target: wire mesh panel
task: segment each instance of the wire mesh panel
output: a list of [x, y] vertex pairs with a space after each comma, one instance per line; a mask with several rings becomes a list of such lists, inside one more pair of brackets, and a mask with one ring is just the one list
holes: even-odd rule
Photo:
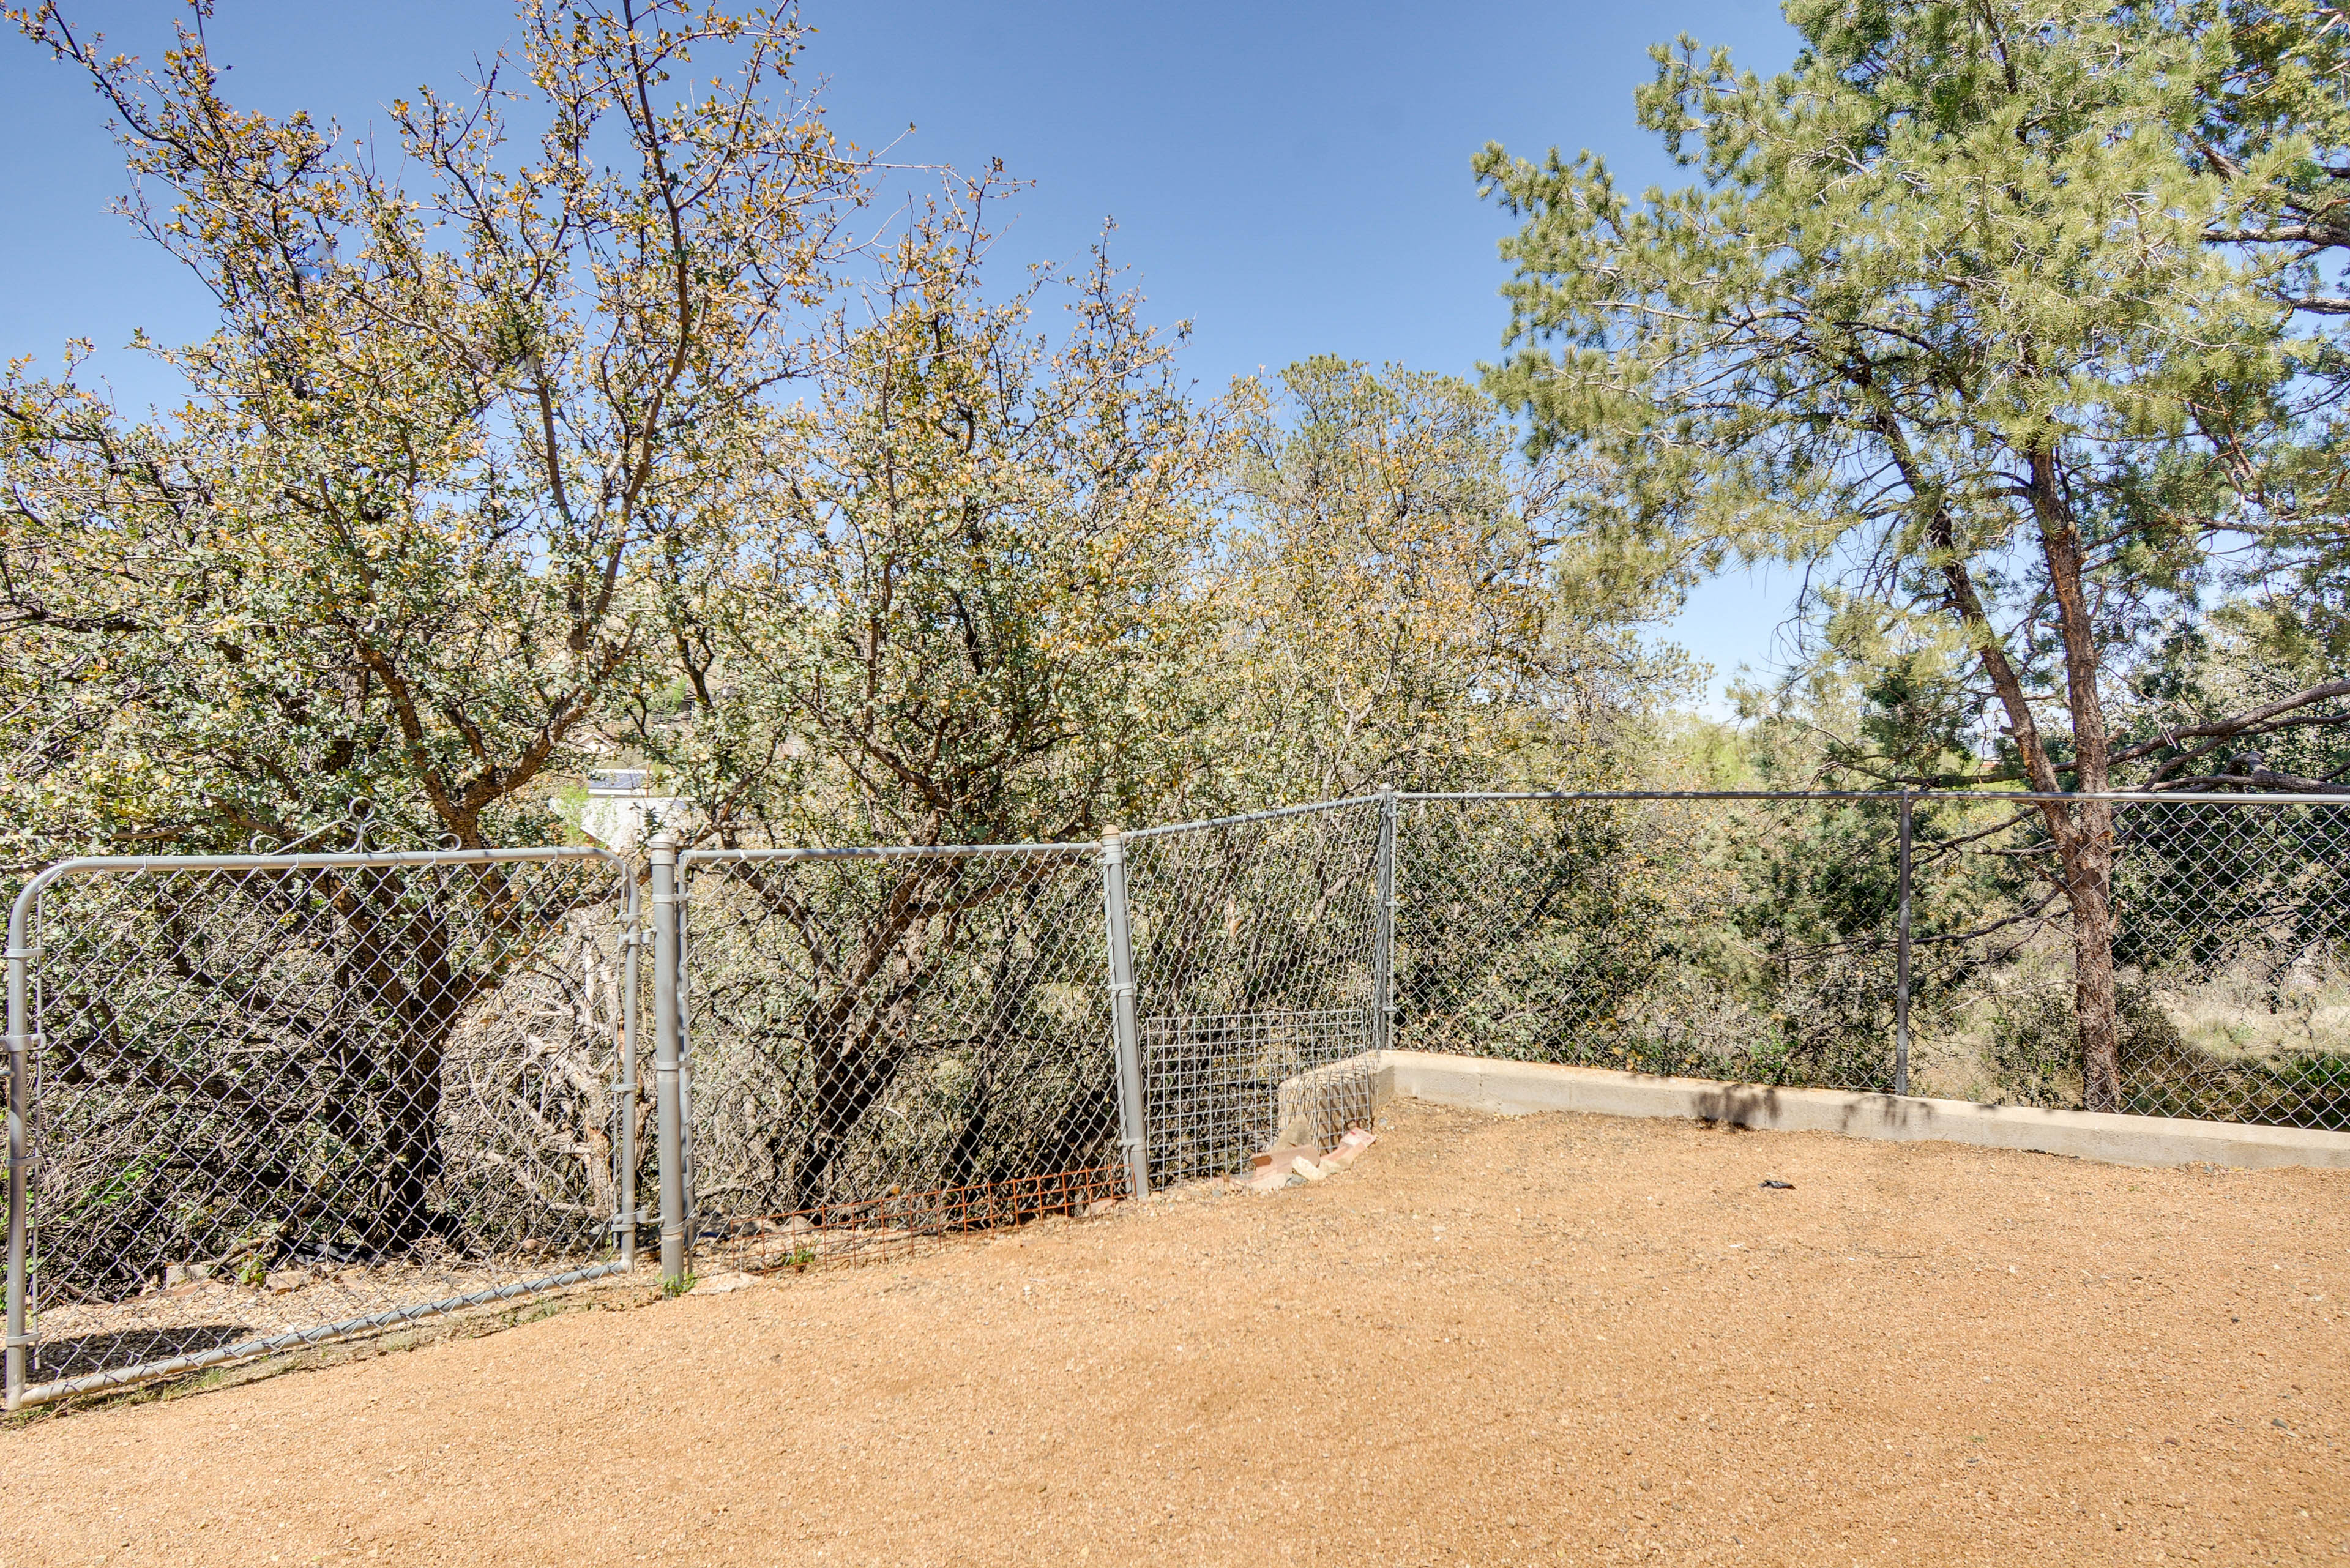
[[[2043, 804], [1991, 795], [1921, 797], [1916, 803], [1911, 955], [1912, 1084], [1917, 1093], [2076, 1109], [2085, 1103], [2081, 1054], [2084, 1024], [2099, 1008], [2082, 995], [2083, 941], [2110, 953], [2112, 1021], [2123, 1112], [2321, 1127], [2350, 1127], [2350, 988], [2342, 971], [2347, 911], [2340, 867], [2348, 820], [2342, 806], [2265, 797], [2106, 802], [2112, 819], [2106, 939], [2084, 933]], [[2078, 798], [2051, 803], [2071, 815], [2084, 809]]]
[[2116, 814], [2115, 938], [2124, 1109], [2147, 1114], [2350, 1130], [2350, 807], [2269, 801], [2259, 804], [2155, 803], [2120, 805]]
[[[1408, 797], [1398, 815], [1394, 1043], [1399, 1046], [1752, 1082], [1866, 1090], [1889, 1089], [1900, 981], [1898, 795], [1752, 797]], [[2350, 896], [2343, 868], [2350, 826], [2342, 805], [2252, 797], [2113, 802], [2110, 947], [2124, 1111], [2319, 1127], [2350, 1127]], [[1913, 796], [1908, 998], [1912, 1093], [2070, 1108], [2083, 1105], [2080, 933], [2054, 841], [2039, 804], [1991, 794]]]
[[[2106, 912], [2085, 928], [2043, 804], [1990, 795], [1422, 796], [1340, 802], [1127, 835], [1123, 861], [1144, 1147], [1153, 1184], [1229, 1173], [1276, 1141], [1326, 1143], [1371, 1115], [1377, 1045], [1849, 1090], [1890, 1088], [1897, 1017], [1907, 1016], [1914, 1092], [2055, 1106], [2082, 1104], [2081, 1041], [2111, 1019], [2125, 1111], [2350, 1130], [2350, 805], [2267, 797], [2049, 802], [2111, 826]], [[627, 1019], [629, 873], [601, 851], [353, 852], [65, 864], [34, 878], [11, 920], [11, 1033], [23, 1045], [31, 1159], [22, 1209], [33, 1358], [11, 1393], [42, 1398], [551, 1287], [611, 1270], [626, 1144], [650, 1186], [650, 1099], [617, 1072]], [[784, 1266], [1083, 1207], [1125, 1190], [1104, 865], [1094, 846], [691, 853], [685, 961], [673, 977], [685, 1030], [686, 1186], [704, 1264]]]
[[1371, 1115], [1380, 808], [1373, 800], [1129, 835], [1127, 867], [1152, 1184], [1232, 1173], [1282, 1135], [1326, 1145]]
[[1399, 1047], [1742, 1081], [1877, 1090], [1891, 1087], [1898, 906], [1896, 803], [1661, 799], [1407, 797], [1397, 821], [1393, 1043]]
[[610, 1269], [618, 1201], [615, 1141], [630, 1095], [615, 1084], [623, 1002], [625, 867], [599, 851], [253, 857], [210, 863], [75, 861], [47, 874], [28, 896], [32, 1177], [27, 1187], [35, 1398], [130, 1380], [174, 1363], [230, 1358], [567, 1283]]
[[692, 1204], [700, 1268], [795, 1265], [1083, 1207], [1123, 1191], [1098, 850], [1066, 846], [941, 851], [694, 852], [689, 894], [687, 1070]]

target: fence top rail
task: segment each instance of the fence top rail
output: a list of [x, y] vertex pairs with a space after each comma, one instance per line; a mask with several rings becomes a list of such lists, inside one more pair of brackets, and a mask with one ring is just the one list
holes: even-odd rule
[[2054, 793], [2015, 791], [1899, 791], [1627, 790], [1619, 791], [1400, 792], [1397, 798], [1404, 802], [1490, 802], [1702, 800], [1933, 802], [1947, 801], [2000, 804], [2066, 803], [2090, 801], [2121, 804], [2198, 804], [2244, 806], [2350, 805], [2350, 794], [2168, 792]]
[[45, 867], [18, 891], [8, 915], [8, 946], [12, 952], [26, 947], [24, 937], [32, 906], [43, 890], [67, 876], [182, 871], [251, 872], [294, 872], [354, 867], [502, 864], [567, 860], [601, 861], [627, 878], [628, 862], [601, 846], [560, 846], [507, 848], [411, 850], [377, 850], [223, 856], [78, 857]]
[[[1207, 819], [1128, 830], [1120, 836], [1128, 841], [1155, 836], [1236, 826], [1351, 807], [1378, 805], [1381, 795], [1359, 795]], [[1396, 798], [1445, 798], [1437, 796], [1399, 796]]]
[[677, 860], [681, 871], [691, 866], [733, 863], [875, 858], [957, 858], [990, 856], [1068, 857], [1100, 853], [1098, 843], [1030, 843], [966, 846], [844, 846], [763, 848], [696, 848], [681, 851]]

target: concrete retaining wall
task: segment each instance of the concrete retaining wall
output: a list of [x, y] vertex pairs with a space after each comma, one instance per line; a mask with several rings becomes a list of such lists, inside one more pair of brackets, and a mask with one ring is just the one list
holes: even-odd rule
[[1738, 1085], [1589, 1068], [1390, 1050], [1380, 1054], [1375, 1093], [1380, 1103], [1398, 1096], [1507, 1115], [1555, 1111], [1716, 1120], [1768, 1130], [1806, 1130], [1896, 1141], [1935, 1140], [2050, 1153], [2130, 1165], [2170, 1166], [2202, 1162], [2247, 1168], [2300, 1166], [2350, 1168], [2350, 1134], [2121, 1115], [1992, 1106], [1924, 1097]]

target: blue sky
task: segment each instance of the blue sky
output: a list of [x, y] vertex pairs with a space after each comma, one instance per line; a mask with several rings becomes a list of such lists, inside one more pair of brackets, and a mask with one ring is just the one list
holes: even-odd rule
[[[896, 140], [900, 158], [976, 166], [995, 156], [1031, 185], [998, 254], [1010, 263], [1079, 256], [1107, 217], [1118, 223], [1113, 254], [1133, 269], [1158, 317], [1193, 322], [1188, 366], [1204, 388], [1315, 352], [1466, 374], [1496, 353], [1505, 319], [1495, 243], [1510, 225], [1476, 196], [1469, 160], [1490, 139], [1531, 157], [1554, 145], [1604, 153], [1628, 185], [1679, 177], [1633, 120], [1631, 90], [1650, 73], [1645, 47], [1685, 31], [1765, 70], [1784, 65], [1794, 44], [1774, 5], [1700, 0], [1644, 5], [1479, 1], [1138, 4], [1031, 0], [811, 0], [803, 15], [818, 28], [805, 65], [825, 78], [835, 128], [868, 146]], [[14, 36], [0, 40], [0, 353], [53, 359], [64, 338], [83, 335], [111, 349], [141, 326], [166, 342], [199, 337], [209, 325], [202, 291], [106, 210], [125, 182], [98, 101], [70, 71]], [[279, 113], [300, 106], [362, 129], [383, 102], [425, 81], [450, 83], [512, 36], [511, 9], [494, 0], [219, 0], [209, 32], [234, 102]], [[1768, 665], [1791, 586], [1785, 578], [1727, 578], [1700, 589], [1669, 634], [1727, 677], [1738, 664]], [[87, 0], [68, 11], [125, 53], [160, 55], [177, 7], [167, 0]], [[169, 396], [169, 382], [118, 351], [99, 362], [126, 401]]]

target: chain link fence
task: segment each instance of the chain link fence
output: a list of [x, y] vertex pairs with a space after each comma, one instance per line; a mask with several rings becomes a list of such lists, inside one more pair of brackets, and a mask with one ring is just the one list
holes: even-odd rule
[[[1747, 1082], [2071, 1107], [2082, 1104], [2072, 918], [2043, 804], [2018, 794], [1381, 794], [1070, 844], [652, 852], [650, 981], [639, 1030], [634, 873], [599, 850], [317, 855], [66, 863], [25, 888], [10, 926], [12, 1402], [99, 1387], [597, 1277], [633, 1262], [640, 1182], [659, 1189], [664, 1278], [859, 1257], [1243, 1168], [1274, 1145], [1327, 1144], [1371, 1117], [1378, 1054], [1386, 1046]], [[2350, 1131], [2350, 800], [2209, 796], [2111, 798], [2113, 946], [2123, 1108], [2141, 1114]]]
[[1898, 801], [1856, 800], [1457, 796], [1404, 798], [1398, 805], [1395, 1044], [1401, 1048], [1581, 1064], [1731, 1081], [1886, 1091], [1895, 1087], [1898, 916]]
[[[1924, 1094], [1983, 1102], [2080, 1107], [2073, 921], [2047, 822], [2036, 804], [2012, 795], [1411, 796], [1399, 805], [1394, 1044], [1402, 1047], [1764, 1084]], [[2111, 884], [2123, 1110], [2141, 1114], [2332, 1129], [2350, 1128], [2350, 804], [2267, 796], [2116, 800]]]
[[798, 1266], [1054, 1212], [1076, 1212], [1123, 1191], [1098, 845], [963, 848], [691, 851], [682, 857], [686, 889], [682, 1075], [690, 1224], [697, 1269]]
[[13, 1402], [87, 1391], [574, 1283], [615, 1270], [635, 1096], [617, 1075], [629, 1052], [627, 868], [598, 850], [526, 850], [72, 861], [42, 873], [16, 898], [10, 926], [10, 1034], [20, 1124], [12, 1127], [9, 1385]]
[[[2163, 801], [2123, 804], [2116, 807], [2115, 939], [2123, 1109], [2136, 1114], [2350, 1131], [2350, 805], [2265, 799], [2230, 803]], [[1968, 962], [1935, 997], [1932, 1022], [1949, 1082], [2037, 1105], [2079, 1104], [2078, 1067], [2069, 1049], [2073, 1025], [2068, 920], [2044, 890], [2053, 848], [2040, 825], [2029, 821], [1942, 857], [1958, 864], [1944, 875], [1961, 884], [1992, 880], [1965, 862], [1981, 853], [2023, 870], [2001, 889], [2009, 925], [1983, 938], [1966, 933]]]

